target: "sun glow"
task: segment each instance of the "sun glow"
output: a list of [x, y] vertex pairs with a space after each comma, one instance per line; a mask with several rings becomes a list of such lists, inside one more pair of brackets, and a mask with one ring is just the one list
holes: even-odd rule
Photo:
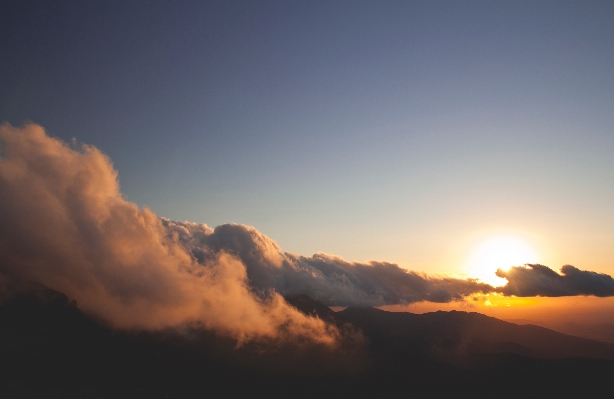
[[503, 285], [508, 281], [495, 275], [496, 270], [501, 269], [506, 270], [513, 266], [519, 266], [529, 263], [538, 263], [538, 256], [534, 249], [528, 244], [522, 240], [515, 237], [505, 236], [488, 239], [478, 245], [472, 254], [468, 263], [468, 271], [470, 276], [490, 284], [497, 286]]

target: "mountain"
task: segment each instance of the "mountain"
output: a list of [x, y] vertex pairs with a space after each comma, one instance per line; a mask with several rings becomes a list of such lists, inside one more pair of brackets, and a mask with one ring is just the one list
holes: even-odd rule
[[524, 325], [530, 324], [543, 327], [566, 334], [614, 344], [614, 323], [597, 323], [593, 324], [589, 323], [567, 322], [547, 321], [543, 321], [520, 319], [509, 319], [508, 321], [515, 324]]
[[342, 327], [350, 324], [347, 320], [338, 313], [332, 310], [321, 302], [312, 298], [307, 295], [298, 295], [294, 296], [289, 296], [284, 298], [288, 303], [305, 314], [308, 315], [317, 317], [326, 322], [333, 324], [338, 327]]
[[560, 334], [535, 326], [519, 326], [477, 314], [460, 312], [438, 312], [422, 315], [386, 312], [371, 308], [351, 308], [335, 313], [321, 303], [305, 296], [287, 298], [299, 311], [319, 317], [340, 329], [340, 343], [334, 350], [305, 344], [250, 343], [238, 348], [233, 340], [199, 328], [150, 332], [116, 331], [82, 313], [76, 304], [62, 294], [42, 287], [29, 292], [2, 298], [0, 302], [0, 398], [178, 398], [254, 396], [281, 397], [379, 397], [383, 396], [440, 397], [515, 397], [521, 395], [586, 395], [589, 389], [609, 389], [609, 382], [614, 372], [614, 362], [610, 361], [611, 346]]
[[581, 357], [599, 359], [614, 360], [614, 345], [564, 334], [545, 328], [533, 325], [518, 325], [481, 314], [455, 311], [447, 312], [442, 311], [420, 314], [388, 312], [373, 308], [347, 308], [338, 314], [372, 336], [398, 346], [408, 347], [413, 345], [421, 350], [439, 358], [480, 353], [511, 353], [538, 358], [574, 358]]

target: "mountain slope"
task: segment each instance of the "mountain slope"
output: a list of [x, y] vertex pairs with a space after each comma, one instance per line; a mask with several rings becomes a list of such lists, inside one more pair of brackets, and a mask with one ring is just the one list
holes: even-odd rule
[[513, 353], [540, 358], [565, 358], [584, 357], [598, 359], [614, 360], [614, 345], [559, 333], [545, 328], [532, 325], [518, 325], [480, 314], [454, 311], [448, 312], [443, 311], [421, 314], [394, 312], [388, 312], [373, 308], [348, 308], [338, 313], [343, 317], [366, 332], [368, 336], [386, 337], [394, 341], [404, 341], [408, 343], [416, 343], [428, 347], [430, 354], [453, 355], [484, 353]]
[[518, 319], [508, 319], [505, 321], [520, 325], [525, 325], [530, 324], [543, 327], [569, 335], [585, 338], [608, 343], [614, 344], [614, 323], [585, 323], [562, 321], [564, 322]]
[[[478, 315], [442, 312], [429, 315], [393, 314], [375, 309], [350, 309], [336, 313], [308, 297], [288, 298], [300, 311], [315, 315], [336, 325], [341, 333], [339, 347], [329, 350], [300, 344], [295, 346], [271, 342], [247, 344], [239, 348], [233, 341], [204, 330], [190, 329], [149, 332], [114, 331], [83, 314], [73, 302], [60, 293], [42, 288], [37, 292], [17, 295], [0, 302], [0, 398], [176, 398], [265, 396], [270, 398], [305, 397], [337, 398], [341, 396], [364, 398], [407, 395], [416, 398], [429, 397], [510, 397], [538, 395], [584, 395], [587, 388], [608, 390], [614, 370], [614, 362], [587, 358], [541, 359], [515, 354], [513, 350], [480, 351], [468, 344], [460, 352], [456, 340], [460, 337], [479, 338], [488, 332], [504, 339], [519, 339], [512, 325]], [[449, 353], [465, 362], [449, 361]]]

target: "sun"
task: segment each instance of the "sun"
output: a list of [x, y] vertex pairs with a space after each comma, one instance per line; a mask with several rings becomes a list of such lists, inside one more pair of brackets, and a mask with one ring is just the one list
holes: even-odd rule
[[497, 277], [495, 273], [497, 269], [501, 269], [506, 270], [513, 266], [519, 266], [529, 263], [538, 263], [538, 256], [536, 251], [526, 242], [519, 238], [511, 236], [501, 236], [488, 239], [480, 243], [475, 249], [470, 257], [468, 264], [468, 269], [469, 275], [473, 278], [477, 278], [492, 285], [499, 286], [507, 282], [505, 279]]

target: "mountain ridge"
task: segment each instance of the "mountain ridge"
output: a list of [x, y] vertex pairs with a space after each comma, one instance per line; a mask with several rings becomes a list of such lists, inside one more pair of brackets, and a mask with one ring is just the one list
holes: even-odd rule
[[[556, 358], [538, 357], [519, 343], [500, 341], [499, 346], [477, 345], [470, 341], [477, 328], [492, 329], [488, 323], [507, 327], [511, 324], [475, 313], [457, 312], [439, 312], [423, 315], [388, 312], [373, 308], [350, 308], [337, 312], [306, 296], [286, 298], [288, 302], [304, 313], [318, 317], [339, 329], [339, 345], [333, 349], [310, 346], [279, 345], [273, 342], [238, 346], [230, 340], [200, 329], [179, 331], [131, 332], [113, 330], [80, 311], [77, 305], [61, 293], [39, 287], [32, 293], [17, 293], [0, 301], [0, 396], [8, 398], [125, 398], [189, 398], [207, 395], [227, 397], [260, 393], [272, 397], [336, 397], [350, 395], [359, 398], [379, 395], [398, 396], [400, 392], [411, 392], [413, 397], [490, 397], [495, 393], [500, 397], [514, 397], [521, 394], [582, 394], [585, 386], [605, 389], [614, 370], [614, 361], [591, 358]], [[533, 328], [517, 330], [533, 332]]]
[[366, 331], [376, 331], [390, 337], [404, 337], [410, 339], [422, 339], [430, 344], [437, 351], [450, 354], [479, 353], [496, 353], [509, 352], [539, 358], [557, 358], [584, 357], [607, 360], [614, 360], [614, 344], [607, 343], [561, 333], [547, 328], [531, 325], [519, 325], [475, 312], [453, 311], [441, 311], [419, 314], [404, 312], [389, 312], [375, 308], [351, 307], [339, 312], [344, 318]]

